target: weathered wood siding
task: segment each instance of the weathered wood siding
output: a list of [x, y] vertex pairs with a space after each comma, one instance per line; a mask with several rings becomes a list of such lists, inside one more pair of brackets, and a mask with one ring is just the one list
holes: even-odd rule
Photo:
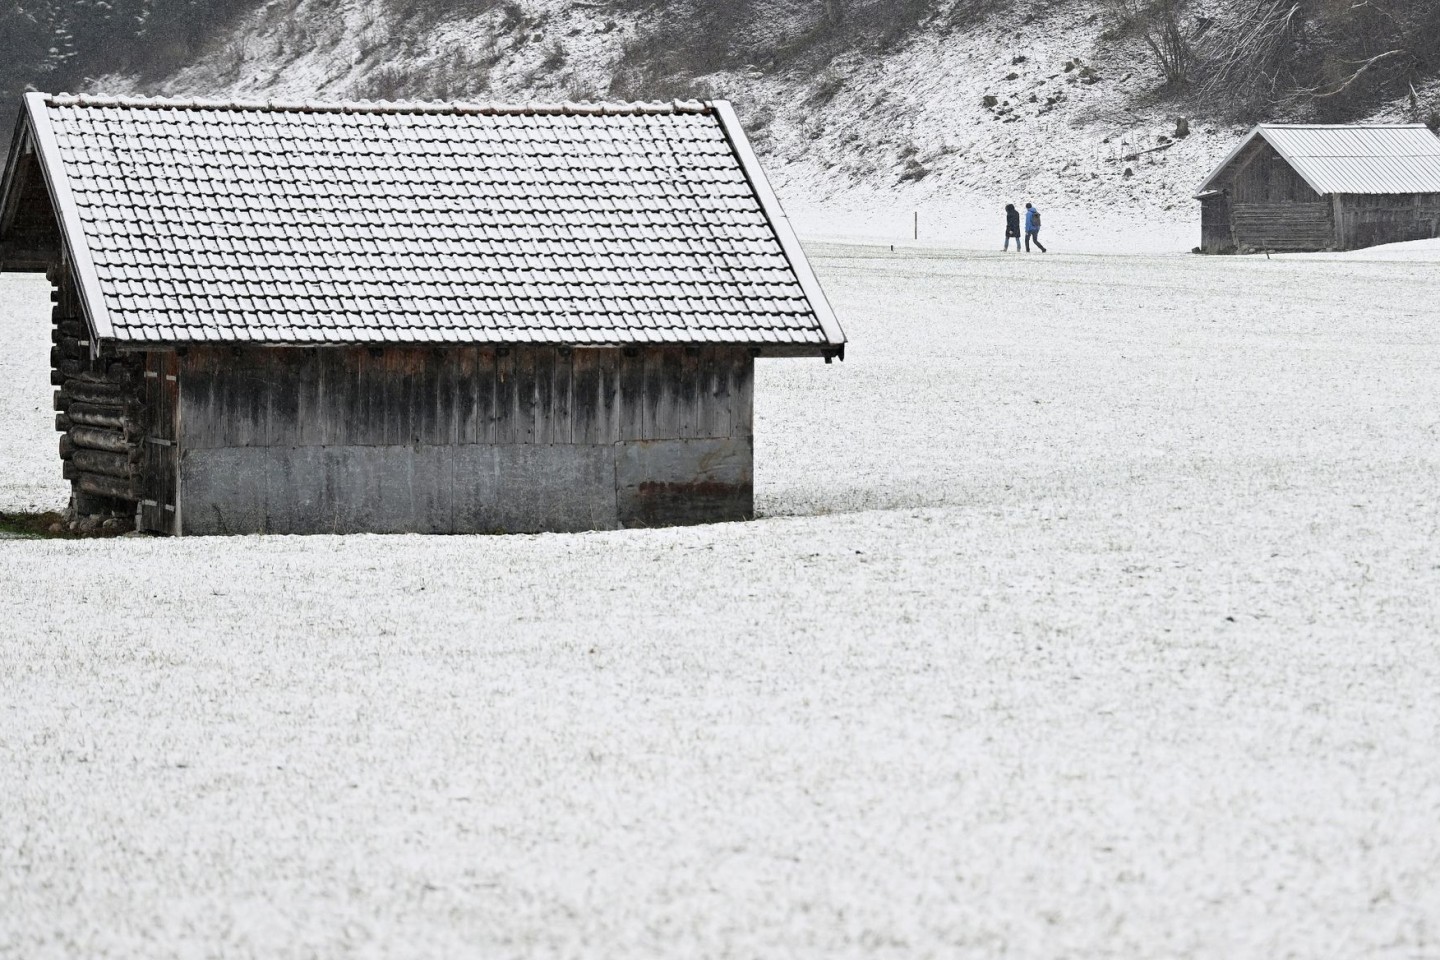
[[516, 532], [591, 529], [744, 519], [753, 514], [752, 419], [753, 356], [743, 348], [652, 348], [640, 351], [519, 347], [511, 349], [390, 347], [386, 348], [191, 348], [179, 362], [180, 525], [184, 533], [453, 532]]
[[178, 476], [177, 420], [178, 406], [178, 361], [174, 352], [156, 352], [146, 354], [144, 372], [145, 415], [140, 461], [143, 466], [138, 515], [138, 528], [150, 532], [171, 534], [180, 532], [177, 508]]
[[1382, 244], [1440, 237], [1440, 194], [1398, 194], [1394, 195], [1336, 195], [1334, 199], [1337, 244], [1340, 249], [1355, 249]]
[[1266, 142], [1258, 140], [1232, 164], [1233, 173], [1229, 182], [1228, 193], [1235, 204], [1317, 203], [1322, 199], [1280, 154]]
[[1272, 146], [1258, 139], [1230, 164], [1227, 177], [1218, 183], [1223, 192], [1202, 201], [1202, 249], [1209, 253], [1273, 251], [1297, 252], [1330, 249], [1337, 246], [1334, 213], [1330, 198], [1319, 196]]
[[9, 209], [0, 210], [0, 223], [4, 224], [7, 239], [0, 247], [0, 270], [37, 272], [48, 269], [59, 260], [60, 235], [51, 200], [36, 154], [32, 150], [19, 157], [15, 182], [21, 186], [12, 193]]
[[1201, 247], [1203, 252], [1215, 254], [1235, 252], [1235, 243], [1231, 220], [1230, 198], [1222, 192], [1201, 199], [1202, 209], [1202, 240]]
[[1256, 203], [1232, 203], [1232, 228], [1235, 244], [1240, 252], [1268, 251], [1287, 252], [1317, 251], [1332, 248], [1336, 245], [1332, 206], [1327, 200], [1310, 203], [1290, 202]]

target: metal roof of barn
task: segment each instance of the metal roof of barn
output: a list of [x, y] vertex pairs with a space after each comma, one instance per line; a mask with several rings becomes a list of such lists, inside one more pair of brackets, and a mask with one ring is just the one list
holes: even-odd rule
[[1196, 195], [1207, 193], [1248, 145], [1260, 138], [1269, 143], [1318, 194], [1395, 194], [1440, 193], [1440, 139], [1424, 125], [1298, 125], [1262, 124], [1253, 129], [1196, 190]]
[[12, 192], [19, 151], [36, 150], [95, 336], [125, 344], [236, 343], [311, 344], [366, 342], [601, 345], [709, 343], [756, 346], [769, 352], [829, 355], [845, 344], [843, 334], [728, 102], [621, 104], [221, 102], [29, 94], [3, 188]]

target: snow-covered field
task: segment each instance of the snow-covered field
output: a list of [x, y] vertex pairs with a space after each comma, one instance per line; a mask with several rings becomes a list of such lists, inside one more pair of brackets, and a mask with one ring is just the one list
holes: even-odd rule
[[[816, 265], [852, 340], [847, 363], [764, 362], [757, 384], [757, 522], [704, 528], [513, 538], [288, 538], [0, 542], [0, 957], [829, 957], [1440, 958], [1440, 272], [1431, 260], [985, 254], [816, 245]], [[0, 277], [0, 509], [61, 503], [45, 369], [48, 348], [44, 285]]]
[[[1013, 202], [1023, 215], [1023, 204], [1032, 197], [1018, 193], [1011, 197], [1000, 197], [986, 207], [972, 202], [865, 197], [835, 204], [815, 200], [785, 203], [788, 215], [800, 233], [821, 242], [845, 244], [879, 244], [910, 248], [942, 247], [954, 251], [1000, 251], [1004, 248], [1005, 202]], [[1198, 210], [1185, 210], [1186, 215], [1143, 216], [1128, 208], [1076, 209], [1052, 205], [1039, 195], [1032, 198], [1043, 214], [1042, 242], [1056, 253], [1180, 253], [1192, 250], [1199, 243]], [[1430, 252], [1429, 259], [1440, 260], [1440, 253]]]

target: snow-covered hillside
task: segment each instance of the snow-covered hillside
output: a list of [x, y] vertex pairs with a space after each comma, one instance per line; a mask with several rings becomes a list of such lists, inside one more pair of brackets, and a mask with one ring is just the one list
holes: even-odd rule
[[837, 212], [888, 217], [887, 229], [868, 233], [909, 233], [912, 210], [939, 207], [993, 211], [1005, 202], [1033, 199], [1043, 207], [1069, 207], [1172, 222], [1194, 219], [1189, 192], [1205, 170], [1230, 147], [1241, 129], [1193, 118], [1191, 136], [1177, 140], [1173, 107], [1139, 107], [1160, 79], [1138, 48], [1097, 43], [1104, 26], [1091, 3], [1021, 4], [986, 15], [966, 15], [958, 5], [937, 8], [894, 34], [826, 53], [764, 46], [755, 37], [805, 35], [803, 18], [815, 15], [801, 5], [778, 3], [747, 20], [745, 40], [708, 59], [674, 63], [683, 37], [654, 28], [660, 5], [622, 7], [569, 0], [535, 0], [455, 6], [448, 16], [422, 16], [402, 4], [361, 0], [271, 0], [214, 41], [194, 64], [163, 80], [113, 76], [94, 81], [93, 88], [179, 95], [405, 99], [530, 99], [653, 98], [690, 95], [733, 99], [784, 200], [816, 223]]
[[[868, 235], [909, 236], [914, 210], [922, 213], [922, 240], [948, 239], [945, 222], [993, 220], [1003, 202], [1023, 200], [1110, 220], [1113, 226], [1194, 224], [1191, 189], [1241, 132], [1241, 119], [1425, 119], [1440, 126], [1440, 10], [1419, 0], [1387, 0], [1353, 5], [1317, 0], [1189, 0], [1177, 6], [1191, 66], [1177, 80], [1146, 44], [1163, 4], [1145, 0], [655, 0], [32, 0], [0, 12], [0, 44], [12, 55], [0, 67], [0, 113], [14, 110], [14, 93], [28, 86], [119, 93], [384, 99], [650, 99], [726, 97], [734, 101], [788, 205], [812, 235], [834, 234], [834, 222], [865, 222]], [[1257, 48], [1256, 18], [1291, 10]]]

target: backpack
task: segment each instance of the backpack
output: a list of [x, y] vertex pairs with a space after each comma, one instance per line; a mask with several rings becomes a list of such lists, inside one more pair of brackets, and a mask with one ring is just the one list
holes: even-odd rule
[[1033, 212], [1033, 229], [1037, 231], [1041, 228], [1041, 218], [1039, 210], [1035, 209]]

